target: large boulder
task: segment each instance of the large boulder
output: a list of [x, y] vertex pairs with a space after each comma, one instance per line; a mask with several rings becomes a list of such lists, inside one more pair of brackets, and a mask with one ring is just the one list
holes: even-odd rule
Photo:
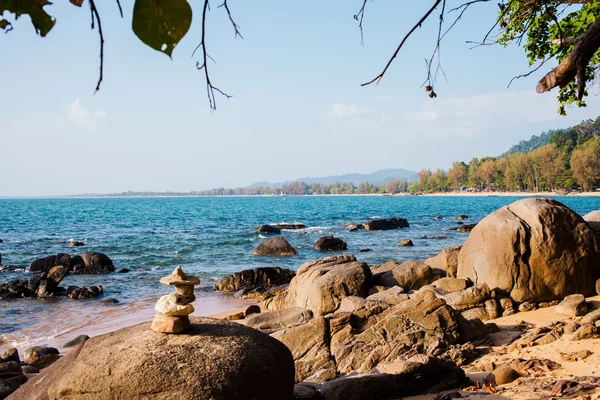
[[80, 256], [83, 262], [83, 266], [74, 267], [71, 271], [75, 274], [106, 274], [114, 272], [115, 268], [111, 259], [106, 255], [102, 253], [94, 252], [86, 252]]
[[269, 256], [293, 256], [298, 254], [297, 252], [286, 239], [280, 236], [267, 240], [259, 245], [254, 251], [252, 255]]
[[388, 219], [381, 219], [368, 221], [367, 223], [362, 224], [363, 228], [367, 230], [388, 230], [402, 228], [408, 228], [409, 224], [407, 220], [403, 218], [390, 218]]
[[325, 236], [318, 239], [314, 246], [314, 250], [322, 252], [333, 251], [342, 251], [347, 249], [347, 244], [342, 240], [338, 238], [331, 236]]
[[262, 234], [279, 234], [281, 233], [281, 229], [280, 228], [269, 225], [262, 225], [257, 228], [257, 233]]
[[341, 400], [394, 399], [439, 392], [445, 390], [462, 386], [470, 381], [466, 378], [464, 371], [453, 363], [432, 357], [417, 356], [392, 366], [390, 373], [362, 374], [339, 378], [326, 383], [321, 388], [321, 392], [326, 400]]
[[264, 333], [269, 334], [280, 330], [293, 328], [305, 324], [313, 318], [313, 313], [309, 310], [297, 307], [293, 307], [280, 310], [268, 312], [264, 312], [252, 315], [239, 322], [249, 327], [259, 330]]
[[156, 333], [150, 329], [150, 322], [92, 338], [71, 351], [41, 374], [33, 378], [9, 398], [14, 400], [45, 399], [146, 399], [150, 398], [171, 399], [204, 399], [218, 400], [241, 399], [293, 399], [294, 365], [291, 353], [282, 343], [258, 331], [230, 322], [208, 318], [191, 318], [191, 328], [184, 334], [175, 335]]
[[448, 277], [456, 277], [456, 274], [458, 266], [458, 256], [462, 246], [457, 246], [444, 249], [437, 255], [426, 260], [423, 262], [433, 268], [445, 271]]
[[439, 277], [433, 274], [431, 267], [421, 262], [410, 260], [400, 264], [392, 261], [385, 264], [375, 271], [372, 281], [374, 285], [386, 286], [388, 287], [395, 286], [399, 286], [406, 290], [416, 290], [434, 281]]
[[459, 328], [454, 310], [446, 304], [444, 300], [436, 297], [432, 291], [418, 291], [412, 299], [391, 307], [371, 307], [366, 314], [355, 312], [351, 318], [344, 319], [336, 324], [336, 330], [332, 328], [331, 351], [334, 356], [338, 371], [345, 374], [352, 372], [368, 372], [380, 364], [394, 362], [404, 359], [407, 353], [423, 353], [428, 347], [439, 344], [441, 340], [449, 344], [457, 342], [460, 338]]
[[356, 261], [355, 256], [338, 256], [325, 258], [303, 264], [298, 270], [296, 275], [292, 280], [287, 290], [265, 301], [265, 309], [272, 310], [290, 307], [299, 307], [309, 309], [316, 315], [323, 315], [335, 311], [339, 308], [342, 298], [350, 296], [358, 296], [365, 297], [367, 293], [371, 272], [366, 263]]
[[329, 350], [329, 326], [327, 321], [322, 317], [317, 317], [302, 325], [290, 328], [280, 330], [271, 334], [271, 336], [279, 340], [289, 348], [294, 358], [296, 373], [296, 382], [300, 382], [316, 374], [325, 375], [332, 377], [336, 377], [336, 369], [335, 364]]
[[507, 293], [517, 302], [541, 302], [561, 299], [570, 294], [580, 293], [587, 297], [595, 294], [594, 284], [600, 273], [600, 255], [598, 243], [593, 232], [589, 226], [581, 217], [564, 205], [554, 200], [529, 198], [515, 202], [496, 211], [484, 218], [471, 233], [459, 254], [457, 277], [462, 278], [469, 278], [476, 284], [486, 283], [489, 287]]
[[276, 267], [262, 267], [254, 269], [244, 270], [222, 278], [217, 281], [214, 287], [216, 290], [224, 292], [236, 292], [242, 289], [249, 288], [262, 288], [266, 289], [289, 283], [295, 275], [295, 271]]
[[589, 213], [584, 216], [583, 217], [583, 218], [590, 226], [593, 231], [596, 235], [600, 235], [600, 210], [596, 210]]

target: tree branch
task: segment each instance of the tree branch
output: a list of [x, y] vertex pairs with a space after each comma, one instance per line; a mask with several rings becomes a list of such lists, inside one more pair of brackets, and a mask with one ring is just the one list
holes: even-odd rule
[[227, 3], [227, 0], [223, 0], [225, 1], [219, 6], [218, 5], [219, 9], [221, 7], [225, 8], [226, 11], [229, 19], [234, 29], [236, 39], [238, 36], [242, 39], [244, 38], [243, 37], [239, 31], [239, 26], [237, 25], [232, 17], [230, 10]]
[[[227, 98], [231, 98], [232, 96], [227, 94], [212, 84], [209, 76], [207, 60], [210, 59], [214, 62], [214, 60], [208, 55], [206, 47], [206, 16], [209, 9], [209, 0], [204, 0], [204, 3], [202, 15], [202, 31], [201, 42], [194, 51], [193, 55], [199, 47], [202, 51], [203, 62], [196, 61], [196, 66], [198, 70], [204, 70], [208, 98], [210, 110], [212, 111], [216, 110], [216, 104], [215, 91]], [[235, 22], [233, 27], [236, 27]]]
[[100, 41], [100, 66], [99, 79], [96, 87], [95, 92], [98, 92], [103, 79], [103, 62], [104, 54], [103, 56], [104, 45], [104, 41], [101, 22], [100, 17], [95, 4], [94, 0], [89, 0], [90, 7], [92, 18], [91, 24], [91, 28], [94, 29], [94, 18], [97, 23]]
[[363, 22], [366, 5], [368, 0], [363, 0], [363, 3], [361, 7], [356, 15], [354, 15], [354, 19], [359, 22], [359, 26], [361, 35], [361, 45], [365, 46], [364, 45], [363, 26]]
[[536, 90], [539, 93], [544, 93], [558, 86], [563, 88], [577, 77], [577, 97], [580, 101], [585, 93], [586, 79], [586, 70], [591, 59], [600, 48], [600, 18], [597, 18], [595, 22], [588, 27], [585, 33], [578, 38], [570, 54], [555, 68], [539, 81]]
[[396, 58], [400, 50], [403, 46], [406, 41], [414, 32], [417, 28], [421, 26], [423, 22], [427, 20], [428, 18], [443, 0], [435, 0], [435, 1], [431, 8], [427, 12], [413, 27], [405, 36], [388, 62], [380, 74], [370, 81], [362, 84], [361, 86], [365, 86], [369, 85], [373, 83], [378, 84], [385, 74], [395, 58]]

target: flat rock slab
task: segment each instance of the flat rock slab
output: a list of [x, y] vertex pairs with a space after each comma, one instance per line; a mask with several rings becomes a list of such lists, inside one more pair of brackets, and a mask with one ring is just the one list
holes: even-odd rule
[[295, 374], [293, 358], [290, 352], [282, 343], [258, 331], [230, 322], [208, 318], [191, 318], [192, 326], [183, 334], [162, 334], [151, 331], [149, 322], [92, 338], [71, 351], [42, 373], [32, 379], [9, 397], [13, 400], [46, 399], [92, 399], [97, 400], [122, 398], [131, 399], [197, 399], [201, 400], [252, 399], [292, 400]]

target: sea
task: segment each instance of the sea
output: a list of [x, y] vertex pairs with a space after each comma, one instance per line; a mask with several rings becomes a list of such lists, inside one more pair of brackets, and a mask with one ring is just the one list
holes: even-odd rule
[[[463, 223], [475, 223], [496, 209], [520, 199], [516, 197], [340, 196], [273, 196], [264, 197], [106, 198], [0, 199], [0, 250], [3, 265], [19, 266], [17, 270], [0, 272], [0, 282], [30, 277], [24, 268], [37, 258], [60, 253], [78, 254], [87, 251], [103, 252], [110, 257], [117, 269], [128, 268], [130, 273], [66, 277], [60, 286], [102, 286], [105, 292], [99, 299], [75, 300], [64, 298], [47, 301], [27, 299], [0, 301], [0, 348], [39, 344], [66, 333], [99, 324], [149, 308], [161, 296], [172, 290], [159, 283], [160, 278], [171, 273], [176, 266], [181, 266], [185, 272], [199, 276], [201, 280], [195, 305], [197, 309], [225, 295], [214, 292], [211, 288], [219, 278], [241, 270], [259, 267], [277, 267], [298, 269], [303, 263], [336, 253], [319, 253], [312, 248], [318, 238], [331, 234], [349, 244], [345, 254], [352, 254], [371, 265], [390, 261], [423, 260], [435, 255], [443, 248], [463, 244], [469, 234], [450, 229], [457, 227], [457, 216], [466, 215], [470, 218]], [[252, 256], [253, 250], [267, 238], [255, 232], [259, 224], [301, 223], [307, 226], [301, 230], [285, 230], [281, 233], [298, 251], [298, 256], [288, 257]], [[407, 218], [410, 228], [385, 231], [347, 231], [345, 224], [390, 217]], [[555, 198], [582, 215], [600, 208], [600, 197], [563, 196]], [[398, 242], [411, 238], [415, 247], [398, 247]], [[85, 247], [68, 247], [71, 240], [84, 241]], [[118, 304], [105, 304], [100, 301], [110, 298], [118, 300]]]

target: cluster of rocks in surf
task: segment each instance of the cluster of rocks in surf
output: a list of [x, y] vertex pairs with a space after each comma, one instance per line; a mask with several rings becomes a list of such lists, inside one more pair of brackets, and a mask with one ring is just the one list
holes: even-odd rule
[[71, 299], [87, 299], [97, 297], [103, 293], [103, 289], [100, 285], [88, 287], [69, 286], [66, 288], [58, 286], [68, 274], [106, 274], [116, 271], [113, 262], [105, 254], [93, 252], [88, 252], [72, 257], [67, 254], [58, 254], [35, 260], [25, 270], [33, 275], [28, 279], [13, 280], [0, 284], [0, 300], [23, 298], [51, 299], [56, 297], [65, 296]]
[[152, 323], [151, 328], [153, 331], [161, 333], [180, 333], [186, 331], [190, 326], [190, 322], [189, 315], [194, 312], [194, 307], [191, 303], [195, 300], [194, 290], [194, 286], [200, 284], [200, 280], [194, 276], [185, 274], [182, 269], [178, 265], [171, 275], [161, 278], [160, 283], [175, 287], [175, 292], [169, 294], [161, 297], [156, 304], [155, 309], [157, 313]]

